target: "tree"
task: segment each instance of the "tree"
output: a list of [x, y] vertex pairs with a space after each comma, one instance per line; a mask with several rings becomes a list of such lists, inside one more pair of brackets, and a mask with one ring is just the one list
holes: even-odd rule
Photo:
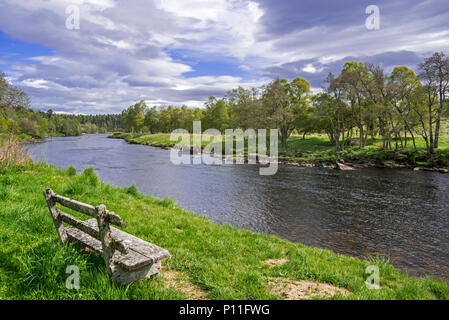
[[133, 132], [140, 132], [144, 125], [145, 115], [148, 110], [147, 104], [142, 100], [137, 103], [131, 106], [127, 109], [122, 112], [122, 122], [126, 130]]
[[339, 76], [341, 85], [344, 87], [345, 95], [345, 99], [348, 100], [351, 107], [352, 119], [353, 125], [357, 126], [359, 134], [359, 147], [365, 147], [367, 137], [365, 134], [367, 101], [365, 94], [365, 89], [369, 80], [369, 73], [365, 65], [360, 62], [353, 61], [345, 63], [341, 75]]
[[81, 135], [81, 128], [79, 122], [75, 119], [69, 119], [67, 118], [62, 121], [62, 128], [61, 133], [62, 133], [67, 136], [77, 136]]
[[[436, 53], [419, 65], [420, 71], [421, 69], [420, 77], [425, 83], [428, 96], [428, 104], [429, 112], [433, 114], [433, 109], [436, 107], [435, 115], [430, 115], [430, 120], [431, 122], [435, 116], [435, 122], [434, 137], [430, 137], [433, 142], [432, 149], [438, 148], [441, 123], [441, 119], [445, 108], [446, 97], [449, 86], [449, 59], [444, 53], [440, 52], [441, 53]], [[433, 105], [437, 102], [437, 106]]]
[[276, 126], [279, 130], [283, 149], [287, 150], [287, 140], [295, 128], [295, 109], [298, 105], [302, 96], [307, 90], [305, 82], [299, 79], [295, 79], [296, 80], [295, 84], [289, 84], [287, 80], [278, 78], [266, 86], [265, 86], [262, 97], [263, 101], [263, 114], [265, 114], [267, 118], [267, 125], [272, 126]]
[[430, 155], [434, 154], [435, 147], [436, 145], [435, 140], [437, 133], [434, 134], [436, 127], [434, 130], [434, 125], [438, 120], [438, 114], [435, 109], [437, 108], [438, 101], [438, 80], [435, 73], [435, 66], [432, 60], [427, 59], [422, 63], [419, 66], [420, 71], [419, 78], [423, 83], [423, 87], [426, 97], [427, 109], [428, 133], [429, 145], [428, 152]]
[[240, 128], [244, 130], [251, 128], [255, 128], [259, 126], [258, 120], [260, 116], [259, 114], [260, 102], [258, 95], [259, 95], [257, 88], [247, 89], [240, 86], [237, 88], [231, 90], [227, 92], [226, 97], [228, 107], [229, 121], [230, 127], [234, 129]]
[[287, 84], [287, 92], [291, 102], [294, 116], [295, 128], [298, 132], [303, 132], [303, 138], [305, 138], [305, 134], [312, 129], [311, 127], [313, 123], [311, 115], [310, 102], [310, 84], [305, 79], [301, 78], [294, 78], [291, 83]]
[[417, 126], [418, 121], [417, 120], [416, 114], [413, 109], [412, 97], [421, 85], [417, 76], [414, 71], [405, 66], [401, 66], [395, 68], [390, 76], [389, 81], [392, 92], [392, 103], [396, 111], [404, 125], [404, 133], [405, 147], [407, 147], [407, 131], [411, 135], [413, 143], [414, 149], [417, 150], [416, 145], [415, 137], [413, 129]]
[[345, 140], [346, 134], [345, 134], [347, 118], [347, 105], [344, 100], [344, 86], [340, 78], [336, 78], [331, 72], [327, 77], [326, 82], [328, 85], [325, 89], [326, 95], [320, 95], [316, 101], [318, 109], [320, 110], [321, 115], [327, 117], [332, 131], [332, 138], [335, 144], [336, 150], [340, 151], [345, 149]]
[[0, 72], [0, 107], [5, 107], [6, 105], [6, 94], [9, 87], [9, 85], [7, 81], [6, 80], [4, 73]]
[[159, 128], [159, 123], [158, 112], [156, 108], [157, 107], [151, 107], [145, 115], [144, 124], [149, 130], [152, 134], [158, 132]]
[[204, 112], [203, 123], [203, 128], [207, 130], [208, 129], [216, 129], [222, 132], [229, 127], [229, 118], [226, 101], [222, 99], [217, 100], [215, 97], [211, 96], [207, 104], [206, 103], [206, 108]]

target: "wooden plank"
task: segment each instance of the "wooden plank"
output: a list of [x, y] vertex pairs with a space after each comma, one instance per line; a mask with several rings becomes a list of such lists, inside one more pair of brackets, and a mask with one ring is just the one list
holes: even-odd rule
[[98, 240], [99, 240], [99, 236], [98, 227], [93, 227], [89, 224], [83, 221], [77, 219], [59, 210], [59, 213], [63, 222], [67, 223], [72, 226], [86, 233], [92, 237]]
[[170, 258], [170, 253], [166, 250], [160, 247], [153, 244], [114, 228], [112, 231], [112, 235], [115, 237], [120, 237], [128, 248], [133, 251], [153, 260], [154, 262], [159, 261], [165, 258]]
[[161, 268], [161, 263], [159, 262], [144, 266], [136, 270], [131, 271], [124, 269], [119, 266], [116, 266], [112, 278], [114, 282], [119, 283], [126, 285], [135, 281], [142, 279], [147, 279], [153, 276], [158, 274]]
[[[113, 260], [114, 265], [112, 267], [112, 279], [116, 282], [124, 284], [128, 284], [137, 280], [150, 277], [154, 275], [158, 274], [161, 266], [160, 262], [153, 263], [147, 259], [147, 258], [135, 253], [130, 253], [131, 257], [137, 255], [136, 257], [127, 258], [126, 260], [140, 262], [130, 269], [127, 265], [116, 261], [119, 259], [117, 255], [114, 255]], [[79, 242], [84, 246], [90, 249], [94, 252], [100, 255], [103, 255], [102, 245], [100, 241], [93, 238], [79, 230], [73, 227], [66, 228], [69, 241], [75, 241]]]
[[97, 213], [95, 207], [66, 197], [60, 196], [62, 195], [53, 194], [52, 197], [55, 201], [66, 207], [71, 209], [77, 211], [95, 218], [97, 217]]
[[125, 225], [125, 223], [118, 215], [111, 211], [107, 211], [107, 218], [106, 218], [108, 222], [112, 224], [120, 227], [124, 227]]
[[87, 247], [96, 253], [100, 255], [103, 255], [102, 247], [100, 241], [95, 239], [92, 237], [73, 227], [68, 227], [66, 228], [68, 239], [69, 237], [69, 241], [76, 241]]
[[[121, 265], [123, 269], [131, 270], [135, 270], [144, 265], [158, 262], [165, 258], [170, 258], [170, 253], [166, 250], [153, 244], [136, 237], [123, 231], [113, 227], [111, 227], [111, 235], [113, 239], [121, 240], [123, 244], [128, 250], [128, 254], [117, 257], [117, 263]], [[96, 219], [90, 219], [84, 222], [92, 226], [96, 226]]]
[[[90, 216], [97, 219], [97, 214], [96, 207], [82, 202], [78, 201], [59, 195], [53, 193], [52, 197], [56, 203], [57, 202], [66, 207], [79, 212]], [[107, 215], [106, 220], [110, 223], [120, 227], [124, 227], [126, 225], [123, 221], [118, 215], [111, 211], [106, 210]]]

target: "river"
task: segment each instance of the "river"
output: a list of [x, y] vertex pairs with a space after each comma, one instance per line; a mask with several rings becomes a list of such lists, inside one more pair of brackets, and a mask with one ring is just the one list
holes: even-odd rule
[[140, 192], [159, 198], [170, 197], [180, 206], [219, 223], [227, 223], [240, 228], [277, 235], [288, 240], [312, 246], [330, 249], [338, 253], [359, 257], [382, 256], [388, 257], [393, 265], [414, 276], [430, 275], [449, 280], [449, 176], [439, 173], [392, 169], [366, 169], [354, 171], [337, 171], [328, 169], [281, 166], [275, 176], [260, 176], [258, 167], [254, 165], [187, 165], [175, 166], [170, 161], [170, 151], [142, 145], [131, 145], [122, 140], [110, 139], [104, 134], [75, 137], [52, 138], [43, 143], [26, 146], [34, 160], [38, 161], [44, 157], [47, 162], [59, 167], [75, 166], [80, 171], [89, 166], [93, 166], [103, 181], [121, 187], [136, 184]]

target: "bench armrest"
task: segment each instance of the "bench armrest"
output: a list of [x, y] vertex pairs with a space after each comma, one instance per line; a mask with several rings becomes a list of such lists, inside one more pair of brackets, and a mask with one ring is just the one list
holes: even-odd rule
[[128, 252], [128, 248], [125, 244], [123, 240], [119, 240], [119, 239], [112, 238], [112, 243], [113, 249], [118, 251], [123, 254], [127, 254]]

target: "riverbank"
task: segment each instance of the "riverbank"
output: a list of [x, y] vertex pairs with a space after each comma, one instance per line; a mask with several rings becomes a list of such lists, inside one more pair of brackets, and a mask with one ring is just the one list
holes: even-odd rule
[[[315, 295], [303, 287], [315, 288], [316, 298], [331, 298], [326, 292], [337, 294], [334, 299], [449, 299], [449, 283], [429, 278], [410, 278], [383, 259], [361, 260], [337, 254], [330, 251], [292, 243], [274, 236], [264, 235], [216, 223], [180, 208], [169, 199], [159, 200], [140, 194], [135, 187], [115, 188], [100, 181], [91, 168], [77, 176], [75, 168], [60, 169], [44, 164], [28, 163], [5, 170], [0, 174], [0, 262], [0, 299], [247, 299], [267, 299], [298, 298], [302, 288], [305, 298], [311, 298]], [[66, 247], [59, 244], [56, 232], [42, 193], [43, 188], [51, 187], [56, 192], [84, 202], [96, 205], [102, 203], [121, 216], [126, 223], [125, 231], [163, 247], [171, 252], [172, 258], [164, 262], [162, 274], [158, 279], [144, 280], [127, 287], [110, 283], [102, 259], [83, 252], [77, 244]], [[79, 266], [81, 274], [81, 289], [77, 291], [68, 290], [65, 286], [65, 270], [68, 265]], [[364, 281], [370, 276], [364, 272], [369, 265], [379, 266], [381, 290], [368, 290]]]
[[0, 134], [0, 145], [1, 145], [5, 142], [11, 137], [16, 141], [17, 141], [19, 145], [23, 146], [28, 144], [32, 144], [41, 143], [45, 141], [45, 139], [49, 138], [58, 137], [65, 137], [65, 135], [55, 135], [39, 137], [33, 137], [29, 135], [25, 134], [16, 135], [12, 136], [5, 134], [1, 133], [3, 134]]
[[[286, 151], [279, 149], [279, 161], [281, 164], [305, 167], [321, 167], [340, 170], [352, 170], [366, 168], [392, 168], [409, 169], [417, 171], [430, 171], [444, 173], [449, 173], [449, 138], [445, 137], [441, 139], [441, 146], [433, 157], [429, 158], [425, 151], [424, 142], [417, 139], [417, 143], [418, 151], [407, 149], [396, 151], [386, 151], [381, 149], [379, 142], [375, 142], [371, 145], [363, 148], [355, 147], [349, 147], [344, 151], [336, 152], [326, 136], [314, 136], [304, 139], [298, 136], [291, 136], [288, 141], [288, 147]], [[170, 134], [142, 134], [122, 133], [116, 132], [108, 138], [124, 139], [127, 143], [146, 145], [167, 149], [173, 148], [177, 143], [170, 141]], [[202, 141], [202, 149], [208, 144], [208, 141]], [[247, 150], [245, 147], [245, 158], [247, 155]]]

